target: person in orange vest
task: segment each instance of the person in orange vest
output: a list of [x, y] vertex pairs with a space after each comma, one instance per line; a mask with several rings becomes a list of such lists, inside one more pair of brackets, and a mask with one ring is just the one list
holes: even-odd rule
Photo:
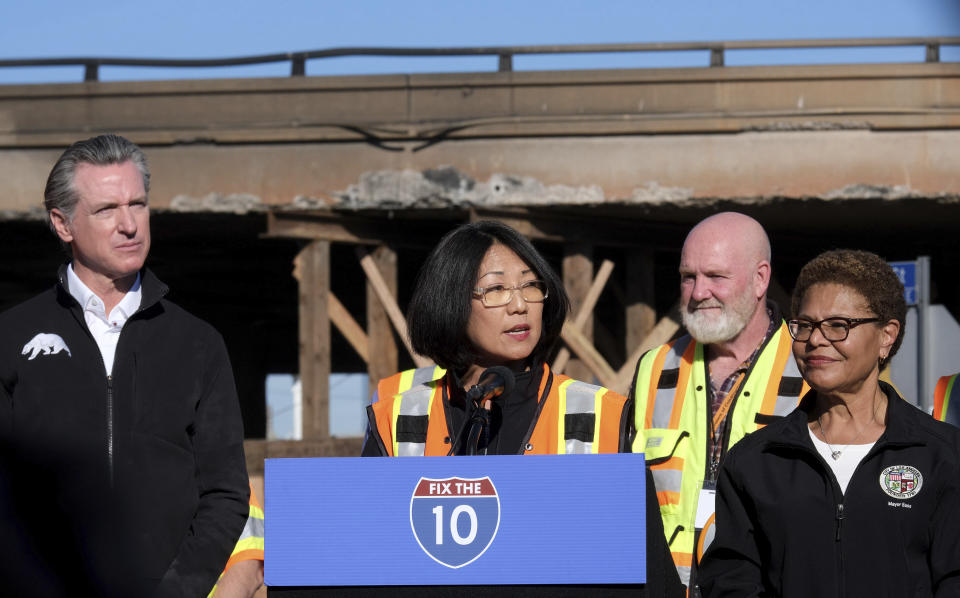
[[249, 513], [247, 521], [220, 577], [208, 596], [210, 598], [252, 598], [263, 584], [264, 544], [264, 520], [263, 511], [251, 482], [250, 488]]
[[[630, 452], [630, 401], [616, 392], [553, 372], [547, 363], [570, 307], [562, 282], [528, 240], [508, 226], [498, 222], [482, 221], [459, 226], [440, 241], [421, 269], [406, 316], [413, 350], [433, 360], [436, 365], [398, 373], [379, 382], [368, 410], [368, 432], [362, 452], [364, 456], [413, 456], [575, 454]], [[648, 473], [648, 581], [647, 595], [677, 596], [681, 588], [662, 536], [652, 481]]]
[[939, 379], [935, 388], [934, 399], [933, 417], [938, 420], [960, 427], [960, 398], [960, 392], [955, 392], [955, 384], [959, 374], [944, 376]]
[[682, 321], [688, 334], [645, 353], [639, 360], [629, 396], [634, 400], [636, 436], [632, 452], [644, 452], [654, 476], [667, 541], [676, 567], [691, 596], [697, 596], [697, 565], [714, 534], [713, 503], [718, 470], [728, 450], [741, 438], [792, 411], [807, 388], [791, 355], [791, 340], [778, 306], [766, 298], [771, 276], [771, 248], [765, 231], [757, 221], [743, 214], [726, 212], [707, 217], [692, 229], [683, 243], [679, 268]]

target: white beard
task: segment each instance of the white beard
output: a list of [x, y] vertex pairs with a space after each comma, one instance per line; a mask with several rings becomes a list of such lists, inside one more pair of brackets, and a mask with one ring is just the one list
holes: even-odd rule
[[[681, 311], [683, 324], [692, 337], [702, 344], [709, 344], [728, 341], [740, 334], [752, 317], [757, 306], [757, 302], [747, 294], [730, 304], [723, 304], [715, 299], [709, 299], [697, 304], [691, 300]], [[695, 310], [691, 311], [691, 307], [721, 307], [720, 314]]]

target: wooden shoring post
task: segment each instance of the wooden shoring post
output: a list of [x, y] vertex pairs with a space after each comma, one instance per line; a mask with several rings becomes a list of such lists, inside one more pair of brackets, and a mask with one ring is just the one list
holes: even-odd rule
[[648, 249], [637, 248], [626, 250], [625, 325], [625, 350], [624, 354], [630, 356], [649, 334], [656, 324], [654, 272], [654, 263], [652, 251]]
[[[564, 245], [564, 255], [562, 263], [563, 279], [564, 285], [570, 299], [572, 311], [578, 314], [581, 307], [585, 302], [593, 279], [593, 245], [585, 242], [569, 242]], [[581, 359], [571, 359], [565, 368], [567, 376], [586, 381], [591, 381], [594, 373]], [[585, 319], [583, 326], [578, 327], [577, 333], [592, 346], [593, 319], [591, 310], [590, 317]]]
[[679, 300], [671, 309], [669, 313], [659, 320], [647, 336], [642, 340], [638, 344], [629, 355], [625, 363], [617, 373], [618, 383], [617, 388], [625, 392], [629, 389], [637, 363], [645, 352], [669, 341], [681, 327], [680, 306]]
[[[373, 349], [367, 362], [370, 395], [379, 380], [398, 372], [398, 349], [393, 334], [389, 317], [383, 303], [379, 299], [374, 284], [368, 275], [366, 286], [366, 320], [368, 347]], [[397, 255], [393, 249], [381, 244], [368, 254], [358, 247], [357, 254], [362, 264], [364, 259], [371, 260], [380, 276], [383, 285], [390, 294], [395, 297], [397, 292]]]
[[330, 322], [328, 314], [328, 298], [330, 278], [330, 243], [326, 241], [313, 241], [296, 255], [294, 274], [299, 284], [299, 335], [300, 339], [299, 364], [302, 389], [302, 439], [307, 440], [321, 440], [329, 438], [329, 378], [331, 370], [330, 348]]
[[[593, 311], [614, 267], [613, 261], [604, 260], [588, 291], [584, 301], [573, 318], [572, 327], [581, 332], [585, 323], [592, 318]], [[554, 373], [562, 373], [570, 358], [570, 350], [564, 346], [558, 353], [552, 367]]]
[[[430, 359], [415, 353], [410, 343], [409, 337], [404, 316], [397, 303], [394, 293], [390, 290], [373, 257], [363, 247], [356, 247], [357, 255], [368, 281], [368, 287], [372, 289], [405, 347], [415, 363], [417, 367], [423, 367], [431, 364]], [[375, 342], [368, 332], [371, 344]], [[374, 344], [373, 351], [378, 350]], [[395, 369], [390, 374], [395, 373]]]
[[590, 380], [594, 375], [602, 385], [617, 392], [623, 392], [618, 389], [619, 379], [617, 374], [599, 353], [588, 339], [578, 330], [573, 327], [570, 322], [566, 322], [561, 332], [561, 336], [566, 344], [570, 347], [577, 356], [585, 369], [591, 374]]
[[328, 311], [331, 322], [340, 332], [361, 358], [368, 364], [370, 360], [369, 355], [369, 344], [367, 335], [363, 329], [356, 321], [331, 290], [328, 294]]

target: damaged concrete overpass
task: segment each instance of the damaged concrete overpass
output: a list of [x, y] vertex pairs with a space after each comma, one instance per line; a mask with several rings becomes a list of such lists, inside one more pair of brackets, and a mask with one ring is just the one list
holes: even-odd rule
[[154, 247], [150, 264], [174, 291], [171, 297], [223, 330], [235, 362], [249, 439], [263, 438], [265, 428], [263, 376], [270, 372], [304, 373], [304, 443], [248, 443], [253, 469], [264, 454], [352, 454], [360, 439], [333, 439], [328, 430], [326, 372], [368, 371], [372, 380], [414, 363], [397, 332], [391, 299], [402, 312], [419, 263], [439, 237], [457, 223], [478, 218], [502, 218], [530, 236], [562, 273], [576, 304], [596, 302], [566, 339], [573, 350], [567, 372], [622, 384], [638, 346], [674, 332], [669, 315], [677, 297], [676, 263], [683, 236], [693, 222], [720, 209], [738, 209], [759, 218], [772, 236], [777, 294], [788, 293], [799, 267], [817, 252], [834, 247], [865, 247], [893, 260], [931, 255], [936, 300], [960, 315], [960, 287], [953, 272], [960, 229], [960, 63], [930, 63], [486, 73], [57, 84], [0, 86], [0, 307], [11, 305], [49, 285], [60, 255], [42, 220], [40, 204], [45, 177], [60, 151], [75, 139], [115, 131], [143, 145], [151, 162]]

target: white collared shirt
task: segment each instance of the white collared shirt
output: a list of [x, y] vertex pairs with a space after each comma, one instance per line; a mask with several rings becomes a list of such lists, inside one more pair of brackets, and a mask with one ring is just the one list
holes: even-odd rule
[[103, 300], [87, 287], [75, 273], [71, 262], [67, 269], [67, 273], [69, 292], [77, 301], [83, 310], [84, 318], [88, 328], [97, 344], [102, 356], [106, 374], [111, 376], [115, 353], [121, 330], [130, 316], [141, 306], [141, 279], [139, 273], [132, 287], [107, 317]]

